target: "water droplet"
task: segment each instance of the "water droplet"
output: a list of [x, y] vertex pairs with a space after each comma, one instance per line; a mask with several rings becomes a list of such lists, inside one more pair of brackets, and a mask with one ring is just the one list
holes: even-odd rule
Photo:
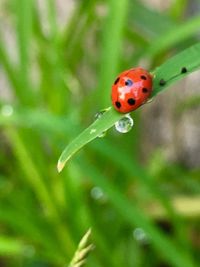
[[99, 187], [93, 187], [91, 190], [91, 195], [94, 199], [98, 199], [102, 197], [103, 196], [103, 192], [101, 188]]
[[134, 228], [133, 234], [133, 238], [134, 236], [135, 240], [142, 244], [148, 244], [149, 242], [149, 238], [148, 236], [142, 228], [136, 228], [135, 230]]
[[115, 123], [115, 127], [117, 131], [121, 133], [125, 133], [129, 132], [132, 128], [134, 124], [134, 122], [130, 115], [131, 114], [128, 114], [126, 115], [121, 119]]
[[[109, 109], [106, 109], [102, 110], [95, 114], [95, 119], [97, 120], [102, 117], [102, 115]], [[103, 138], [106, 134], [106, 131], [103, 131], [102, 133], [98, 135], [99, 138]], [[90, 133], [91, 135], [91, 132]]]
[[13, 113], [13, 107], [10, 105], [6, 104], [2, 106], [1, 109], [1, 114], [6, 117], [8, 117], [12, 115]]
[[103, 199], [104, 194], [101, 188], [99, 187], [93, 187], [91, 190], [91, 194], [92, 198], [96, 199], [97, 200], [101, 199], [102, 197]]
[[95, 119], [98, 119], [102, 117], [102, 116], [106, 111], [107, 110], [102, 110], [98, 112], [95, 114]]
[[97, 136], [100, 138], [102, 138], [106, 136], [107, 131], [103, 131], [102, 133]]

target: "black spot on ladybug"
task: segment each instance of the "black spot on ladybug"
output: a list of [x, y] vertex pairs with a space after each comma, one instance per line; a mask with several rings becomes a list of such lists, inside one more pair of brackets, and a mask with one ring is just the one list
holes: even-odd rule
[[115, 104], [117, 108], [120, 108], [121, 107], [121, 103], [118, 101], [116, 101]]
[[146, 76], [142, 75], [141, 74], [141, 79], [146, 80], [147, 80]]
[[133, 83], [133, 81], [129, 79], [125, 81], [125, 85], [127, 86], [131, 86]]
[[142, 89], [143, 93], [148, 93], [148, 89], [146, 88], [144, 88]]
[[115, 85], [119, 82], [120, 78], [119, 76], [115, 81], [114, 83]]
[[182, 73], [186, 73], [187, 72], [187, 68], [186, 67], [182, 67], [181, 72]]
[[164, 86], [166, 83], [167, 82], [163, 79], [161, 79], [159, 83], [161, 86]]
[[134, 105], [135, 103], [135, 99], [131, 98], [129, 98], [128, 101], [127, 101], [129, 105]]

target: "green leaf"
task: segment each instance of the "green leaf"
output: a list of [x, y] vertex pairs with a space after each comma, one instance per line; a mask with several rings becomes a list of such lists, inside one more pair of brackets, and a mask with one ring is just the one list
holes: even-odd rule
[[117, 121], [122, 117], [123, 117], [123, 114], [121, 114], [115, 111], [114, 108], [110, 107], [102, 116], [102, 117], [98, 119], [86, 129], [76, 138], [69, 144], [63, 152], [58, 162], [58, 163], [57, 167], [59, 172], [62, 170], [65, 164], [71, 157], [74, 154], [82, 147], [97, 137], [103, 132], [107, 130]]
[[[172, 84], [179, 80], [183, 78], [190, 73], [200, 68], [200, 43], [194, 45], [180, 53], [175, 56], [164, 63], [159, 67], [155, 69], [152, 73], [154, 77], [153, 84], [153, 90], [152, 97], [156, 96], [160, 92], [165, 89]], [[117, 112], [111, 107], [104, 113], [102, 117], [97, 120], [86, 129], [67, 146], [59, 158], [57, 167], [59, 172], [63, 169], [66, 163], [72, 156], [74, 154], [85, 145], [99, 136], [102, 132], [107, 130], [113, 126], [123, 115]], [[165, 85], [160, 85], [160, 81], [162, 78], [165, 82]], [[185, 68], [186, 72], [182, 73], [182, 68]]]
[[[180, 80], [190, 73], [191, 73], [200, 68], [200, 43], [198, 43], [183, 51], [172, 58], [168, 60], [154, 71], [153, 74], [154, 74], [153, 89], [152, 97], [156, 96], [157, 94], [163, 90], [177, 81]], [[165, 79], [166, 83], [163, 87], [159, 83], [161, 79]], [[187, 72], [183, 73], [181, 73], [181, 71], [184, 66], [187, 70]]]
[[[30, 59], [31, 51], [30, 46], [31, 48], [32, 31], [33, 9], [33, 1], [22, 0], [22, 1], [15, 1], [16, 9], [17, 20], [16, 27], [17, 41], [18, 45], [19, 63], [19, 73], [20, 91], [20, 95], [21, 101], [25, 104], [33, 103], [34, 98], [34, 94], [32, 90], [32, 86], [30, 78]], [[26, 88], [26, 90], [23, 89]]]
[[163, 33], [167, 32], [172, 28], [178, 29], [177, 28], [177, 24], [174, 20], [170, 19], [170, 17], [163, 13], [161, 13], [151, 8], [149, 8], [144, 5], [139, 1], [133, 0], [135, 1], [130, 1], [129, 16], [129, 25], [130, 23], [132, 29], [135, 29], [144, 34], [144, 32], [146, 37], [147, 35], [149, 39], [154, 38], [158, 36], [163, 35]]
[[[108, 98], [106, 96], [109, 89], [109, 86], [115, 76], [119, 66], [120, 51], [121, 51], [125, 25], [127, 20], [128, 8], [128, 1], [126, 0], [117, 1], [113, 0], [108, 0], [108, 15], [105, 22], [103, 30], [102, 43], [102, 50], [100, 60], [101, 58], [100, 67], [100, 74], [99, 72], [100, 79], [99, 86], [97, 92], [98, 96], [97, 97], [102, 100], [101, 102], [105, 104], [109, 103], [108, 102]], [[112, 32], [112, 39], [111, 37]]]

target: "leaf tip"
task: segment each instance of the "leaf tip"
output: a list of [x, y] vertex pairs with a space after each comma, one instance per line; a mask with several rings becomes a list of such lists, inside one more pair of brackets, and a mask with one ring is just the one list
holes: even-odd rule
[[65, 166], [65, 162], [58, 161], [57, 168], [58, 172], [60, 173], [64, 167]]

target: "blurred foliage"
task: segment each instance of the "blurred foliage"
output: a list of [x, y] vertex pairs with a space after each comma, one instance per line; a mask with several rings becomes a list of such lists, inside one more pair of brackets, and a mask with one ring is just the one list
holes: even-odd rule
[[[76, 1], [68, 19], [60, 24], [58, 1], [0, 0], [0, 52], [1, 90], [2, 96], [0, 102], [1, 107], [0, 118], [1, 135], [0, 174], [0, 266], [4, 267], [24, 266], [32, 267], [67, 266], [71, 260], [81, 238], [88, 228], [92, 227], [92, 242], [96, 248], [87, 259], [87, 266], [111, 266], [158, 267], [165, 266], [198, 267], [200, 263], [200, 199], [200, 169], [190, 169], [178, 163], [171, 164], [165, 158], [160, 148], [154, 151], [147, 162], [142, 162], [140, 150], [144, 150], [143, 143], [140, 137], [143, 130], [141, 123], [141, 110], [135, 112], [135, 123], [134, 130], [124, 136], [110, 131], [106, 138], [96, 140], [70, 161], [62, 173], [58, 174], [56, 168], [57, 159], [65, 144], [72, 139], [94, 119], [94, 114], [110, 104], [110, 87], [118, 72], [143, 63], [144, 67], [151, 69], [190, 45], [199, 41], [200, 18], [198, 13], [200, 1], [174, 0], [166, 11], [156, 11], [151, 4], [146, 5], [141, 1], [115, 0], [100, 0]], [[179, 105], [178, 111], [185, 112], [200, 102], [198, 98]], [[63, 5], [68, 6], [67, 0]]]

